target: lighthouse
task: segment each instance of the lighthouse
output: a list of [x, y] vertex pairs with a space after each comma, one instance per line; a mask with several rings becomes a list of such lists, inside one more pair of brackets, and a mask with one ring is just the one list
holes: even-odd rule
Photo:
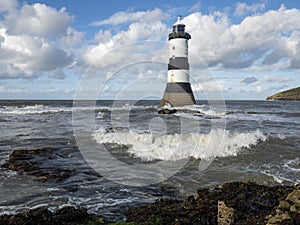
[[173, 25], [172, 32], [168, 35], [169, 47], [169, 52], [168, 75], [167, 83], [163, 97], [160, 103], [160, 107], [169, 104], [174, 107], [195, 104], [195, 99], [191, 87], [189, 79], [189, 73], [188, 50], [188, 40], [191, 39], [191, 35], [185, 31], [185, 26], [181, 20], [182, 16], [178, 16], [178, 21]]

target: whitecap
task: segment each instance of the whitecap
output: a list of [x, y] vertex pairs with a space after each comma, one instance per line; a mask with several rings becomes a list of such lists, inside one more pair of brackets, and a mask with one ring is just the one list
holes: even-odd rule
[[209, 159], [217, 157], [237, 156], [243, 149], [247, 149], [261, 141], [266, 141], [267, 137], [259, 130], [247, 133], [234, 132], [220, 129], [216, 129], [207, 134], [194, 133], [186, 134], [159, 134], [143, 133], [131, 130], [126, 132], [108, 132], [103, 128], [102, 128], [93, 133], [93, 137], [99, 144], [106, 143], [112, 143], [129, 146], [128, 152], [134, 156], [140, 158], [145, 161], [159, 160], [174, 161], [191, 157], [198, 159]]

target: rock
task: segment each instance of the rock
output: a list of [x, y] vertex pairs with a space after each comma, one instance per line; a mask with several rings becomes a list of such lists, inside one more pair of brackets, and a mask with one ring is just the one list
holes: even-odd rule
[[177, 112], [177, 110], [175, 109], [162, 109], [158, 111], [158, 114], [172, 114]]
[[279, 224], [288, 225], [293, 225], [293, 222], [289, 214], [284, 213], [280, 213], [270, 217], [266, 225], [281, 225]]
[[14, 150], [4, 165], [2, 166], [12, 170], [32, 176], [36, 177], [39, 181], [46, 181], [50, 180], [61, 181], [66, 179], [73, 174], [75, 170], [67, 167], [69, 165], [66, 165], [66, 168], [58, 168], [52, 165], [51, 166], [51, 161], [59, 158], [64, 157], [58, 154], [58, 149], [52, 148], [41, 148], [43, 149], [27, 150]]
[[98, 224], [108, 224], [103, 218], [88, 214], [86, 209], [80, 208], [76, 208], [69, 206], [59, 209], [54, 212], [49, 211], [48, 209], [43, 207], [35, 209], [28, 209], [14, 215], [0, 215], [0, 225], [54, 225], [52, 224], [59, 225], [76, 225], [91, 224], [89, 225]]
[[279, 205], [273, 211], [268, 217], [267, 219], [268, 219], [267, 225], [276, 225], [280, 224], [289, 225], [296, 225], [300, 224], [300, 189], [296, 189], [289, 193], [285, 200], [280, 201]]
[[129, 210], [126, 214], [128, 222], [133, 222], [145, 224], [173, 224], [177, 223], [181, 225], [195, 224], [210, 224], [214, 225], [221, 224], [237, 224], [241, 225], [256, 224], [265, 225], [269, 218], [265, 219], [279, 204], [280, 200], [287, 198], [287, 195], [295, 188], [287, 186], [279, 186], [271, 187], [257, 184], [253, 182], [244, 183], [240, 182], [232, 182], [217, 186], [216, 188], [211, 190], [207, 189], [202, 189], [198, 190], [196, 195], [187, 197], [184, 201], [176, 200], [160, 200], [155, 203]]
[[300, 189], [296, 189], [287, 196], [286, 201], [290, 202], [291, 204], [297, 208], [297, 212], [300, 213]]
[[[226, 183], [211, 190], [206, 188], [198, 190], [196, 195], [188, 196], [185, 200], [171, 199], [160, 199], [154, 203], [131, 209], [126, 212], [127, 220], [127, 224], [188, 225], [210, 224], [213, 225], [230, 224], [247, 225], [251, 224], [262, 225], [300, 225], [299, 202], [299, 186], [295, 187], [285, 186], [277, 186], [271, 187], [257, 184], [253, 182], [244, 183], [240, 182], [233, 182], [231, 183]], [[36, 209], [26, 210], [14, 215], [4, 215], [0, 216], [0, 225], [48, 225], [52, 224], [63, 225], [76, 225], [87, 224], [91, 225], [106, 224], [112, 224], [100, 217], [88, 214], [86, 209], [70, 207], [65, 207], [52, 212], [47, 209], [42, 207]], [[124, 224], [120, 222], [115, 224]]]
[[234, 224], [234, 214], [235, 210], [233, 208], [227, 207], [224, 201], [218, 201], [218, 217], [217, 219], [218, 225], [230, 225]]
[[298, 88], [295, 88], [285, 91], [277, 93], [271, 96], [267, 97], [267, 100], [300, 100], [300, 87], [296, 87]]

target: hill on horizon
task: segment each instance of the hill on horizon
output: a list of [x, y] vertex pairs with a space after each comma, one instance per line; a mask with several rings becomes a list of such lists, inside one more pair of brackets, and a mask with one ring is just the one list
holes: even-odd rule
[[269, 96], [268, 95], [267, 100], [300, 100], [300, 87], [295, 87], [297, 88], [293, 88], [285, 91], [279, 92], [271, 96]]

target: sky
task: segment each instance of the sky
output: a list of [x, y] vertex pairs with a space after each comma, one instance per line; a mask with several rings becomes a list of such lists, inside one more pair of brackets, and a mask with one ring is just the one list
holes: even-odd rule
[[168, 48], [168, 35], [178, 15], [182, 15], [182, 20], [186, 26], [186, 31], [190, 33], [192, 38], [189, 42], [190, 77], [193, 90], [197, 99], [256, 100], [263, 100], [268, 96], [280, 91], [300, 86], [300, 2], [295, 0], [281, 1], [262, 0], [256, 1], [183, 0], [164, 1], [160, 0], [146, 1], [135, 0], [131, 1], [118, 0], [110, 1], [86, 0], [26, 0], [0, 0], [0, 99], [72, 99], [76, 98], [99, 99], [145, 99], [149, 98], [159, 99], [163, 94], [167, 78]]

